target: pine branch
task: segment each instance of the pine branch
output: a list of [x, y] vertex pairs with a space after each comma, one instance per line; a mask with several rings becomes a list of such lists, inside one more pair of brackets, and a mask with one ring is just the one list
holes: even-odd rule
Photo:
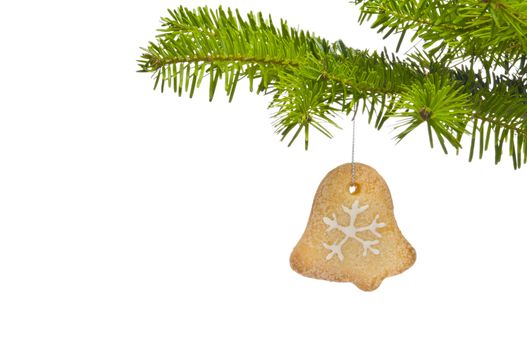
[[[426, 125], [432, 147], [435, 138], [446, 153], [449, 145], [458, 151], [463, 137], [468, 134], [471, 138], [470, 161], [478, 144], [480, 158], [489, 147], [491, 136], [494, 135], [496, 162], [500, 161], [507, 143], [515, 168], [527, 161], [527, 108], [526, 83], [519, 70], [514, 75], [476, 72], [470, 67], [452, 65], [452, 48], [447, 46], [434, 50], [417, 51], [403, 60], [385, 51], [380, 53], [356, 50], [348, 47], [341, 41], [331, 43], [308, 32], [289, 28], [283, 20], [278, 27], [260, 13], [249, 13], [245, 19], [237, 11], [202, 8], [191, 10], [180, 7], [162, 19], [162, 27], [156, 41], [145, 48], [139, 62], [140, 72], [151, 72], [155, 81], [154, 88], [171, 88], [181, 96], [186, 91], [191, 98], [205, 77], [209, 82], [209, 99], [212, 100], [220, 80], [224, 82], [224, 90], [232, 101], [238, 82], [247, 77], [251, 92], [257, 82], [256, 92], [272, 95], [270, 108], [275, 109], [273, 124], [283, 140], [291, 134], [289, 146], [302, 134], [307, 150], [311, 127], [331, 138], [328, 126], [339, 127], [335, 121], [339, 111], [347, 114], [360, 111], [367, 113], [369, 122], [380, 128], [390, 119], [400, 120], [395, 127], [399, 132], [396, 138], [399, 142], [422, 124]], [[451, 25], [447, 20], [441, 27], [444, 31], [456, 29], [459, 21], [453, 21]], [[398, 12], [411, 12], [412, 5], [399, 5]], [[373, 3], [383, 7], [385, 2], [367, 1], [370, 10]], [[430, 24], [423, 18], [418, 24], [424, 27]], [[417, 28], [417, 33], [421, 35], [425, 30]]]
[[[424, 40], [423, 47], [432, 53], [446, 49], [453, 60], [466, 58], [477, 59], [487, 68], [500, 66], [508, 70], [520, 61], [524, 62], [527, 55], [527, 3], [522, 0], [467, 0], [463, 1], [423, 0], [398, 1], [393, 0], [355, 0], [355, 4], [361, 4], [361, 15], [359, 19], [359, 23], [376, 16], [371, 28], [378, 28], [378, 33], [385, 33], [384, 38], [394, 34], [400, 34], [398, 49], [407, 32], [414, 31], [412, 41], [418, 37]], [[522, 74], [526, 72], [523, 68]]]

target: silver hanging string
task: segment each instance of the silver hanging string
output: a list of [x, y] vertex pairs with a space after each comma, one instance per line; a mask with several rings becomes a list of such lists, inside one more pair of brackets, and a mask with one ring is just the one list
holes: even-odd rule
[[352, 141], [351, 162], [351, 178], [352, 182], [351, 183], [351, 187], [354, 188], [356, 184], [356, 177], [355, 156], [355, 134], [356, 124], [355, 119], [356, 115], [354, 115], [352, 119]]

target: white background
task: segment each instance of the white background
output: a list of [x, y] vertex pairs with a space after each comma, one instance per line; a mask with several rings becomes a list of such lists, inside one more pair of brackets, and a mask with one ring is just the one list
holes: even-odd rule
[[214, 102], [208, 104], [205, 88], [192, 100], [154, 91], [148, 74], [136, 74], [139, 47], [148, 45], [168, 7], [205, 5], [239, 7], [242, 11], [259, 10], [288, 19], [289, 23], [357, 48], [394, 47], [366, 26], [357, 26], [358, 10], [346, 1], [221, 1], [30, 1], [4, 2], [0, 7], [1, 52], [0, 105], [0, 349], [363, 349], [526, 348], [527, 301], [525, 199], [527, 195], [526, 170], [514, 171], [509, 159], [495, 167], [491, 154], [470, 164], [466, 150], [459, 157], [428, 148], [426, 130], [420, 129], [396, 147], [390, 126], [379, 132], [360, 118], [357, 127], [357, 159], [375, 167], [390, 185], [399, 227], [417, 251], [417, 263], [404, 274], [385, 280], [378, 290], [366, 294], [351, 284], [332, 283], [300, 277], [289, 268], [289, 254], [303, 232], [318, 183], [329, 170], [350, 159], [351, 123], [343, 116], [333, 140], [315, 136], [307, 153], [299, 142], [288, 149], [273, 132], [267, 97], [249, 94], [242, 83], [232, 105], [219, 92]]

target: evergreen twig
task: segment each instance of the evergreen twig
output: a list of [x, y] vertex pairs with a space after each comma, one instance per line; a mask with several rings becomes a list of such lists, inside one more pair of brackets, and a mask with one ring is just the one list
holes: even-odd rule
[[[307, 149], [311, 127], [331, 138], [330, 126], [338, 127], [335, 121], [338, 112], [350, 113], [362, 110], [378, 129], [389, 119], [396, 118], [397, 140], [401, 140], [424, 123], [427, 127], [431, 146], [437, 141], [445, 153], [450, 146], [459, 151], [464, 135], [471, 137], [469, 161], [477, 151], [481, 158], [493, 140], [496, 164], [507, 149], [515, 168], [527, 162], [527, 40], [527, 6], [519, 1], [464, 1], [418, 0], [404, 1], [356, 0], [361, 6], [361, 23], [375, 16], [373, 26], [386, 36], [399, 33], [398, 50], [408, 30], [414, 32], [412, 40], [419, 38], [424, 41], [423, 50], [416, 50], [402, 60], [385, 50], [381, 53], [356, 50], [348, 47], [341, 41], [333, 43], [307, 32], [290, 28], [284, 20], [276, 27], [270, 17], [266, 18], [260, 13], [249, 13], [244, 19], [238, 11], [200, 7], [193, 10], [182, 7], [168, 12], [169, 16], [163, 18], [159, 36], [145, 48], [139, 62], [140, 72], [153, 72], [154, 88], [170, 88], [181, 96], [185, 91], [191, 98], [205, 78], [209, 83], [209, 99], [212, 100], [221, 79], [229, 101], [233, 100], [238, 81], [248, 78], [251, 91], [272, 95], [273, 124], [283, 139], [290, 137], [289, 146], [302, 134]], [[475, 70], [478, 61], [484, 70]]]

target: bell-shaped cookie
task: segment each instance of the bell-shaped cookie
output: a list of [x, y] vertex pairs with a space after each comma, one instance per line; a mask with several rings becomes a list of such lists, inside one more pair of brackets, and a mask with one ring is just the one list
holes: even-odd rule
[[322, 181], [316, 193], [307, 226], [303, 235], [291, 254], [290, 261], [292, 269], [307, 277], [342, 282], [351, 282], [364, 291], [376, 290], [384, 278], [401, 273], [414, 264], [416, 257], [415, 250], [402, 235], [398, 227], [394, 216], [392, 199], [387, 185], [375, 169], [363, 164], [355, 163], [356, 174], [355, 191], [350, 191], [352, 180], [352, 164], [344, 164], [330, 171]]

